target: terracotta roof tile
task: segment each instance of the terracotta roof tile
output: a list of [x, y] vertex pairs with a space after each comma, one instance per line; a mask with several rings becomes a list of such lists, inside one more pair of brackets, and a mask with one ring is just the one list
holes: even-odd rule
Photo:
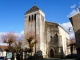
[[3, 51], [9, 47], [7, 46], [0, 46], [0, 47]]

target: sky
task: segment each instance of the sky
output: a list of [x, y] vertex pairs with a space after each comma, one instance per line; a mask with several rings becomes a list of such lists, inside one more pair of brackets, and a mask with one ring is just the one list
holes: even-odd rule
[[[46, 19], [45, 17], [46, 21], [58, 23], [63, 27], [64, 27], [64, 29], [68, 31], [69, 27], [72, 27], [71, 22], [70, 24], [69, 17], [70, 17], [74, 15], [78, 12], [77, 9], [80, 5], [80, 0], [0, 0], [0, 35], [4, 33], [11, 32], [15, 32], [19, 34], [19, 35], [24, 33], [24, 20], [25, 12], [27, 12], [30, 8], [36, 4], [36, 6], [37, 6], [45, 13]], [[72, 32], [70, 32], [71, 37], [74, 37], [73, 29]]]

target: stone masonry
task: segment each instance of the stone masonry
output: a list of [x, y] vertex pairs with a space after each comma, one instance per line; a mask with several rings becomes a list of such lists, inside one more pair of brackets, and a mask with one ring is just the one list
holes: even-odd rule
[[[32, 8], [25, 13], [25, 17], [24, 32], [24, 48], [28, 47], [28, 44], [26, 40], [27, 40], [28, 34], [31, 35], [33, 34], [34, 36], [36, 32], [36, 40], [38, 41], [36, 45], [36, 51], [41, 50], [43, 55], [43, 57], [52, 57], [50, 58], [55, 57], [60, 57], [60, 54], [64, 53], [62, 54], [67, 55], [68, 54], [67, 49], [67, 39], [69, 39], [69, 34], [57, 23], [47, 22], [45, 19], [45, 15], [37, 6], [33, 6]], [[34, 48], [33, 55], [35, 51], [35, 45]], [[60, 48], [61, 49], [62, 46], [62, 52], [61, 52]], [[35, 36], [34, 39], [32, 40], [35, 40]]]

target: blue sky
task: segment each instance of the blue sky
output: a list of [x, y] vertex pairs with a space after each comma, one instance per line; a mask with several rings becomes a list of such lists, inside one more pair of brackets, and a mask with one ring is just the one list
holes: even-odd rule
[[68, 18], [69, 16], [74, 14], [78, 11], [76, 10], [77, 8], [80, 4], [80, 0], [0, 0], [0, 33], [3, 32], [8, 32], [12, 31], [17, 33], [21, 33], [24, 29], [24, 13], [29, 10], [33, 5], [34, 7], [35, 2], [37, 7], [38, 6], [43, 12], [44, 12], [46, 16], [46, 20], [50, 22], [54, 22], [59, 23], [65, 26], [66, 23], [66, 26], [70, 25], [71, 26]]

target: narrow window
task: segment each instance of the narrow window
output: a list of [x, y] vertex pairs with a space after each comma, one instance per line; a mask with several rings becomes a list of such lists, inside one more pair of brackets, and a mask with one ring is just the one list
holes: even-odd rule
[[30, 15], [29, 17], [29, 22], [30, 20]]
[[36, 20], [36, 13], [34, 16], [34, 20]]
[[33, 14], [32, 16], [32, 22], [33, 20]]

